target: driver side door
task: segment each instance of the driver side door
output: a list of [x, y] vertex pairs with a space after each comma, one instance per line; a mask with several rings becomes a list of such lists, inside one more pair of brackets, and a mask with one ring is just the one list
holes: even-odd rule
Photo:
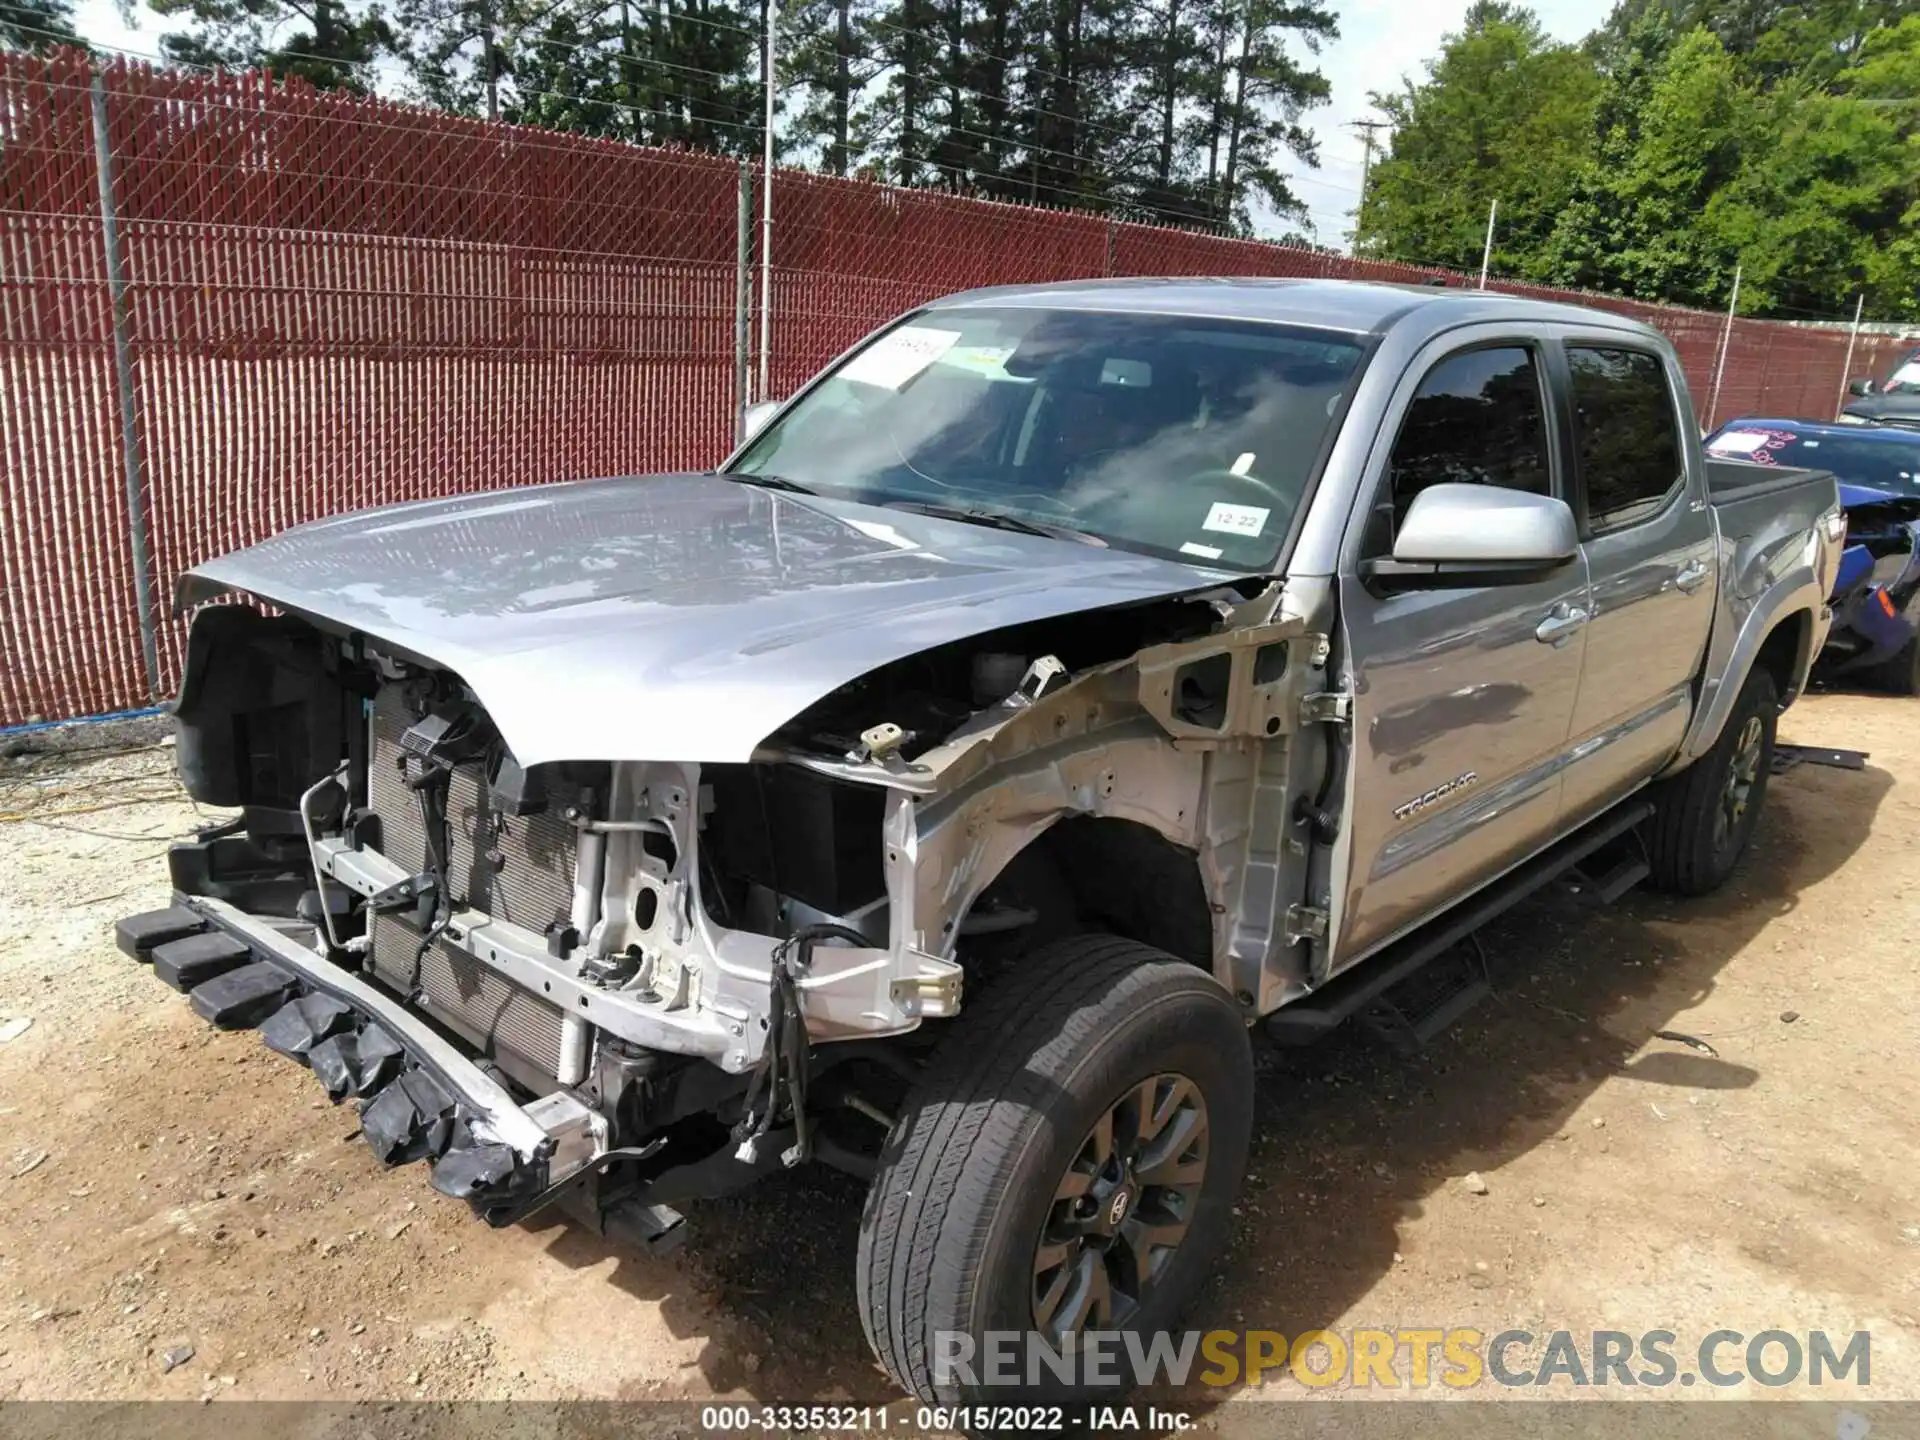
[[1553, 838], [1561, 810], [1562, 780], [1581, 674], [1589, 596], [1585, 559], [1577, 556], [1545, 574], [1497, 582], [1386, 589], [1363, 574], [1366, 560], [1391, 553], [1395, 529], [1422, 488], [1442, 482], [1494, 485], [1566, 499], [1568, 482], [1543, 335], [1505, 327], [1450, 336], [1425, 349], [1404, 374], [1369, 463], [1339, 580], [1341, 622], [1353, 707], [1344, 893], [1334, 897], [1332, 957], [1335, 970], [1376, 950], [1525, 858]]

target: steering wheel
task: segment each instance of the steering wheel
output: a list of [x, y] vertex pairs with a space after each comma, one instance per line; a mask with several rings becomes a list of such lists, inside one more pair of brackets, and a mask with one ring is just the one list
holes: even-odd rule
[[1217, 491], [1223, 488], [1236, 491], [1252, 500], [1263, 502], [1261, 508], [1283, 511], [1290, 515], [1294, 501], [1254, 474], [1221, 468], [1202, 471], [1181, 481], [1180, 492], [1185, 493], [1196, 491]]
[[[1079, 519], [1099, 530], [1166, 537], [1162, 542], [1177, 545], [1181, 539], [1243, 553], [1272, 548], [1290, 521], [1296, 501], [1257, 476], [1212, 467], [1150, 491], [1103, 496], [1100, 501], [1079, 507]], [[1210, 506], [1219, 503], [1269, 511], [1257, 535], [1241, 531], [1204, 529]]]

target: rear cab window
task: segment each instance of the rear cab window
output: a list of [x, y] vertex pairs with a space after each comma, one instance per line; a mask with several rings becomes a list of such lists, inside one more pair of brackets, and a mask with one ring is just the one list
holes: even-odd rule
[[1653, 352], [1624, 346], [1569, 342], [1565, 347], [1578, 474], [1590, 533], [1600, 535], [1631, 526], [1661, 513], [1685, 486], [1685, 464], [1674, 402], [1663, 361]]

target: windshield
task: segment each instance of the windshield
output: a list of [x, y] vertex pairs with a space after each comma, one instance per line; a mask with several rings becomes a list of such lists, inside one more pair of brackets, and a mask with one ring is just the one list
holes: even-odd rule
[[1325, 450], [1364, 353], [1359, 340], [1341, 334], [1253, 323], [1140, 314], [1105, 314], [1024, 308], [924, 311], [875, 338], [808, 393], [754, 442], [731, 469], [869, 503], [930, 505], [1063, 527], [1124, 547], [1253, 570], [1271, 565]]
[[1907, 361], [1890, 375], [1882, 386], [1882, 394], [1907, 394], [1920, 395], [1920, 351], [1916, 351]]
[[1802, 434], [1796, 431], [1735, 422], [1706, 441], [1706, 450], [1715, 457], [1831, 471], [1840, 482], [1907, 496], [1920, 495], [1920, 436], [1878, 431], [1872, 438]]

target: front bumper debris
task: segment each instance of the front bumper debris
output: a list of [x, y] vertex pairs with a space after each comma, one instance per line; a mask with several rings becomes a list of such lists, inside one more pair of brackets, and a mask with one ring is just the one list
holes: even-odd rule
[[493, 1225], [511, 1224], [548, 1201], [608, 1155], [606, 1122], [564, 1091], [523, 1106], [484, 1069], [392, 997], [302, 945], [274, 924], [210, 897], [181, 897], [174, 907], [127, 917], [115, 928], [118, 947], [187, 995], [196, 1013], [222, 1029], [258, 1028], [269, 1048], [309, 1066], [334, 1102], [360, 1101], [361, 1134], [388, 1166], [427, 1159], [434, 1189], [467, 1201]]

